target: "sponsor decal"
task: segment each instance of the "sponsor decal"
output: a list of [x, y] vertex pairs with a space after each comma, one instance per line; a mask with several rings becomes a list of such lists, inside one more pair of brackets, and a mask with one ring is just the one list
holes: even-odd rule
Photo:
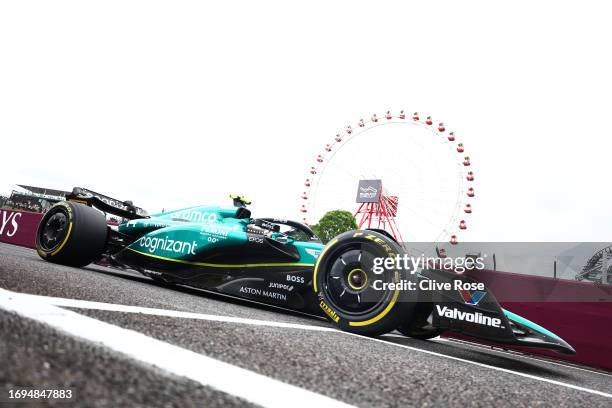
[[263, 296], [271, 298], [278, 300], [282, 300], [285, 301], [287, 300], [287, 296], [285, 294], [281, 293], [263, 290], [262, 293]]
[[0, 225], [0, 234], [9, 237], [13, 237], [17, 232], [19, 228], [18, 220], [22, 217], [22, 213], [18, 212], [11, 212], [3, 211], [2, 216], [0, 220], [1, 224]]
[[478, 305], [479, 302], [485, 297], [486, 293], [487, 292], [481, 291], [476, 291], [470, 292], [469, 290], [463, 289], [459, 289], [458, 291], [460, 294], [465, 303], [471, 305]]
[[261, 289], [259, 289], [248, 287], [241, 287], [240, 290], [241, 294], [242, 293], [257, 295], [261, 295]]
[[145, 236], [140, 238], [137, 242], [139, 243], [140, 247], [147, 249], [151, 253], [159, 250], [174, 253], [195, 255], [195, 251], [198, 245], [195, 241], [189, 242], [171, 239], [166, 236], [163, 238]]
[[164, 228], [168, 226], [169, 226], [169, 224], [150, 221], [132, 220], [127, 223], [127, 227], [134, 228], [138, 227], [143, 228]]
[[263, 231], [262, 230], [258, 228], [254, 228], [249, 225], [249, 226], [246, 227], [246, 232], [249, 233], [258, 235], [262, 235], [263, 233]]
[[287, 295], [282, 293], [275, 292], [256, 288], [246, 287], [240, 287], [240, 292], [252, 295], [261, 296], [271, 298], [276, 300], [280, 300], [287, 301]]
[[208, 225], [205, 225], [201, 228], [200, 233], [207, 236], [207, 242], [215, 243], [219, 241], [228, 239], [230, 232], [236, 229], [237, 226], [229, 227], [217, 224], [212, 224]]
[[501, 324], [501, 319], [484, 315], [478, 312], [462, 312], [455, 308], [451, 308], [444, 306], [436, 305], [436, 309], [439, 316], [455, 320], [457, 320], [498, 328], [504, 328]]
[[164, 228], [169, 226], [169, 224], [155, 222], [151, 222], [147, 221], [148, 222], [144, 222], [143, 225], [146, 228]]
[[360, 237], [362, 237], [370, 240], [374, 242], [379, 245], [387, 252], [388, 258], [395, 258], [397, 255], [393, 250], [389, 244], [388, 244], [382, 239], [372, 234], [366, 234], [362, 232], [356, 232], [353, 236], [353, 238]]
[[269, 284], [269, 288], [282, 289], [287, 291], [291, 291], [295, 288], [294, 287], [293, 285], [289, 285], [282, 283], [274, 282], [270, 282]]
[[327, 307], [326, 303], [322, 300], [321, 299], [319, 304], [321, 308], [333, 321], [337, 323], [339, 320], [340, 319], [338, 315], [328, 306]]
[[205, 225], [201, 227], [201, 232], [210, 234], [215, 235], [224, 236], [228, 236], [230, 232], [235, 231], [240, 227], [237, 225], [229, 226], [221, 224], [217, 224], [213, 225]]
[[322, 251], [321, 250], [317, 250], [310, 248], [305, 248], [305, 252], [314, 257], [315, 259], [318, 258], [318, 257]]
[[257, 235], [248, 235], [248, 242], [251, 242], [259, 244], [263, 244], [264, 242], [263, 236]]
[[217, 222], [218, 218], [217, 214], [213, 212], [202, 211], [196, 210], [184, 210], [171, 213], [172, 219], [175, 220], [181, 220], [193, 222], [212, 223]]
[[260, 224], [259, 226], [264, 229], [271, 230], [275, 230], [276, 228], [276, 224], [269, 222], [261, 220], [260, 219]]
[[286, 279], [288, 282], [303, 283], [301, 284], [305, 283], [305, 280], [303, 276], [295, 275], [286, 275]]

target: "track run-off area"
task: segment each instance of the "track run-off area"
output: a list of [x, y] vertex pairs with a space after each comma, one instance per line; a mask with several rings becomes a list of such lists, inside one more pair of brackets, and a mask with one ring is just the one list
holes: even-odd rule
[[610, 373], [474, 344], [441, 338], [425, 341], [406, 338], [394, 332], [374, 339], [338, 331], [322, 320], [235, 300], [185, 287], [161, 285], [137, 273], [91, 265], [85, 268], [72, 268], [43, 262], [33, 250], [0, 243], [0, 358], [4, 369], [0, 371], [0, 386], [6, 389], [19, 387], [36, 388], [73, 389], [74, 395], [70, 401], [52, 403], [58, 406], [258, 406], [280, 407], [371, 406], [608, 406], [612, 406], [612, 377]]

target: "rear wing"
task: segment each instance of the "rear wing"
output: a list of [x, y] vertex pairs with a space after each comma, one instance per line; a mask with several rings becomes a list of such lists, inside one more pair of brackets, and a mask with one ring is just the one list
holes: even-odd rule
[[85, 188], [78, 187], [74, 187], [71, 193], [66, 196], [66, 200], [81, 203], [95, 208], [106, 213], [116, 215], [128, 219], [148, 218], [147, 212], [143, 209], [133, 205], [132, 201], [122, 201], [90, 190]]

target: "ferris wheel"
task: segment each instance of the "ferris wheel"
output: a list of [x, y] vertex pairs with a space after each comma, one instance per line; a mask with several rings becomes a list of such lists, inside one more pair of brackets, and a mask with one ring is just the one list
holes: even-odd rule
[[359, 227], [384, 229], [401, 242], [446, 242], [456, 244], [460, 236], [468, 227], [475, 197], [475, 177], [472, 163], [463, 142], [441, 122], [433, 120], [431, 116], [423, 117], [416, 112], [410, 115], [388, 111], [381, 115], [374, 114], [347, 126], [325, 145], [322, 151], [314, 154], [314, 160], [305, 178], [299, 209], [306, 224], [315, 224], [327, 212], [333, 210], [347, 210], [353, 214]]

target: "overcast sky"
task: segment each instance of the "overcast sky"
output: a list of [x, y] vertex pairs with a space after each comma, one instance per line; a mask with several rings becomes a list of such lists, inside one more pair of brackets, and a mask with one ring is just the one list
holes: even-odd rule
[[346, 123], [389, 108], [433, 114], [462, 134], [478, 172], [478, 204], [467, 236], [468, 240], [605, 241], [612, 240], [611, 135], [609, 119], [612, 93], [611, 13], [607, 2], [406, 2], [313, 1], [305, 2], [161, 2], [116, 1], [1, 2], [0, 9], [0, 193], [7, 193], [17, 182], [69, 190], [74, 184], [129, 200], [153, 211], [202, 203], [223, 203], [230, 192], [242, 192], [253, 200], [255, 215], [297, 218], [303, 177], [320, 148]]

